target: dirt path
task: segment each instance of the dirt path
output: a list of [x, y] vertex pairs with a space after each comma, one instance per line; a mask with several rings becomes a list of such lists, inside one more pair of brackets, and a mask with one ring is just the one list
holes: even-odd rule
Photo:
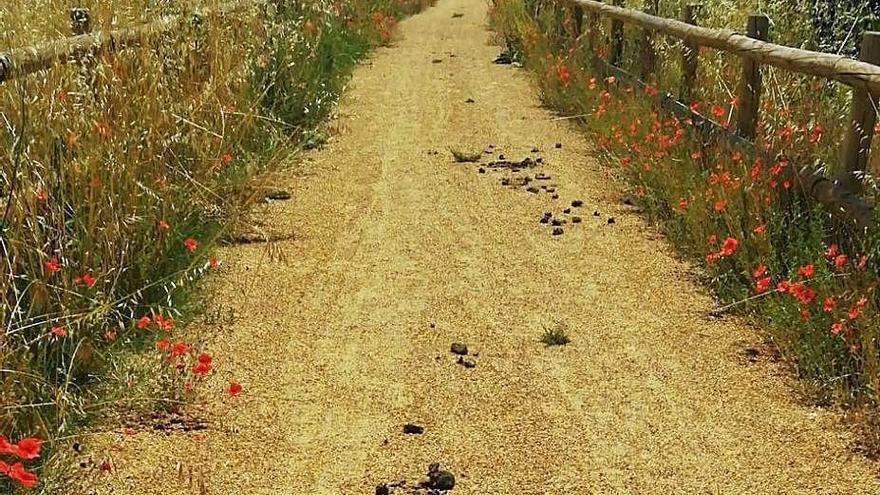
[[[490, 63], [499, 49], [488, 44], [483, 1], [442, 0], [438, 6], [400, 25], [399, 42], [358, 69], [341, 109], [341, 134], [307, 163], [308, 176], [290, 178], [294, 200], [266, 207], [265, 219], [277, 231], [293, 233], [297, 239], [281, 243], [288, 264], [269, 261], [262, 246], [247, 246], [223, 250], [224, 270], [216, 281], [224, 306], [233, 308], [239, 320], [212, 345], [221, 367], [211, 386], [218, 391], [233, 373], [246, 387], [243, 396], [208, 405], [211, 429], [194, 436], [141, 433], [118, 438], [115, 475], [103, 477], [97, 493], [167, 494], [203, 492], [213, 494], [372, 494], [378, 482], [417, 479], [434, 460], [458, 475], [455, 494], [764, 493], [856, 494], [880, 492], [876, 465], [848, 451], [849, 438], [836, 424], [832, 414], [798, 404], [783, 373], [763, 358], [753, 365], [741, 356], [742, 346], [758, 338], [746, 327], [702, 317], [711, 303], [657, 235], [618, 202], [613, 186], [590, 156], [584, 137], [542, 110], [524, 71]], [[489, 144], [511, 157], [528, 156], [533, 145], [541, 149], [560, 199], [499, 185], [511, 172], [477, 173], [477, 166], [452, 164], [446, 148], [450, 143], [480, 149]], [[538, 220], [546, 209], [557, 213], [574, 199], [583, 199], [583, 222], [554, 237]], [[573, 343], [549, 349], [538, 342], [544, 328], [563, 320]], [[479, 353], [474, 370], [456, 365], [448, 346], [462, 340]], [[400, 431], [407, 421], [425, 426], [425, 434], [408, 436]]]

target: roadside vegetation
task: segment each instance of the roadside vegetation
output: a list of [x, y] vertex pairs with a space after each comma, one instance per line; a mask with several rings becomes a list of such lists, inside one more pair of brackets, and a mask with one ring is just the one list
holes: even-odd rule
[[[750, 317], [764, 329], [807, 386], [810, 396], [821, 405], [840, 405], [864, 427], [865, 450], [876, 455], [880, 441], [877, 406], [880, 371], [878, 340], [878, 241], [875, 234], [865, 234], [799, 194], [789, 172], [793, 167], [812, 166], [833, 176], [848, 115], [849, 87], [764, 67], [764, 91], [755, 147], [733, 145], [727, 140], [705, 137], [688, 118], [678, 118], [654, 105], [658, 94], [678, 94], [681, 83], [681, 44], [656, 35], [657, 67], [641, 86], [614, 76], [604, 67], [609, 52], [607, 19], [599, 28], [592, 44], [587, 33], [576, 42], [571, 8], [532, 0], [497, 0], [491, 20], [501, 42], [534, 74], [545, 102], [582, 125], [595, 142], [604, 161], [624, 182], [645, 213], [664, 228], [671, 242], [698, 263], [723, 312], [735, 312]], [[761, 2], [760, 7], [742, 2], [709, 0], [697, 19], [700, 25], [744, 30], [746, 15], [766, 12], [771, 18], [770, 41], [806, 48], [854, 54], [862, 32], [874, 26], [880, 6], [862, 2], [813, 2], [813, 10], [788, 2]], [[736, 87], [742, 69], [737, 57], [701, 48], [696, 94], [682, 103], [725, 128], [735, 122], [738, 106]], [[622, 68], [639, 74], [638, 29], [626, 27]], [[867, 200], [876, 200], [877, 188], [872, 173], [861, 178]], [[680, 17], [678, 2], [662, 2], [660, 15]], [[877, 138], [870, 171], [878, 170]], [[629, 7], [642, 9], [642, 2], [628, 1]], [[584, 21], [584, 34], [592, 27]]]
[[[84, 424], [113, 404], [174, 410], [191, 399], [201, 380], [220, 366], [201, 342], [184, 339], [179, 327], [194, 314], [193, 293], [200, 278], [223, 264], [210, 253], [230, 227], [242, 223], [247, 207], [265, 195], [251, 179], [286, 164], [304, 143], [315, 144], [315, 128], [329, 116], [353, 66], [370, 48], [390, 42], [394, 22], [427, 6], [427, 0], [353, 0], [346, 2], [272, 2], [221, 18], [193, 15], [194, 2], [180, 0], [144, 1], [82, 2], [91, 9], [93, 30], [128, 27], [168, 14], [183, 15], [185, 28], [149, 44], [115, 53], [100, 53], [0, 85], [0, 242], [4, 262], [0, 266], [0, 456], [0, 493], [36, 487], [50, 494], [64, 474], [59, 446], [68, 446]], [[0, 5], [0, 51], [69, 35], [68, 2], [53, 0], [26, 2], [14, 0]], [[233, 380], [220, 393], [237, 396], [243, 389]]]

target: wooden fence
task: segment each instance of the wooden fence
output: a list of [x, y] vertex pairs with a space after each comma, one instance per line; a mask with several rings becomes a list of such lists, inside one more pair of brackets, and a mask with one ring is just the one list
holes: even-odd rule
[[81, 57], [89, 53], [113, 51], [146, 42], [161, 35], [176, 31], [195, 18], [223, 17], [254, 7], [267, 4], [269, 0], [234, 0], [212, 9], [193, 12], [191, 16], [171, 15], [163, 17], [158, 20], [135, 27], [103, 32], [91, 32], [89, 13], [86, 9], [75, 8], [70, 10], [71, 37], [27, 47], [17, 48], [5, 53], [0, 53], [0, 83], [32, 74]]
[[[798, 182], [805, 193], [863, 229], [873, 228], [873, 205], [861, 198], [861, 182], [857, 176], [866, 170], [875, 125], [880, 94], [880, 32], [866, 32], [861, 42], [860, 61], [843, 56], [798, 49], [768, 42], [769, 19], [762, 15], [749, 16], [745, 35], [726, 29], [713, 29], [697, 26], [697, 13], [702, 5], [690, 4], [683, 8], [680, 20], [657, 17], [657, 0], [644, 0], [644, 12], [621, 7], [623, 0], [613, 0], [614, 5], [592, 0], [562, 0], [573, 9], [575, 34], [580, 38], [586, 36], [590, 43], [595, 43], [598, 27], [603, 18], [610, 20], [608, 68], [614, 73], [641, 84], [654, 69], [657, 60], [652, 38], [659, 33], [682, 41], [682, 78], [677, 98], [668, 94], [659, 96], [664, 107], [692, 118], [701, 128], [709, 127], [737, 141], [751, 145], [756, 133], [762, 90], [762, 64], [799, 73], [839, 81], [853, 88], [849, 124], [841, 149], [839, 175], [829, 179], [815, 170], [793, 169]], [[737, 87], [739, 108], [733, 132], [729, 133], [689, 108], [698, 69], [698, 47], [708, 47], [737, 55], [742, 59], [742, 75]], [[642, 34], [637, 41], [641, 68], [640, 74], [636, 76], [620, 68], [624, 42], [623, 23], [642, 28]]]

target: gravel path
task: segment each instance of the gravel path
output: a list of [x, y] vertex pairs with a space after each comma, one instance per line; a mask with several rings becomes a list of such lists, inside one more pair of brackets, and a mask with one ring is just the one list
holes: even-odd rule
[[[150, 433], [113, 437], [115, 474], [100, 476], [96, 493], [164, 494], [373, 494], [377, 484], [404, 479], [415, 483], [434, 461], [455, 474], [457, 494], [880, 494], [876, 464], [850, 452], [851, 436], [839, 427], [834, 414], [799, 404], [787, 373], [762, 354], [753, 364], [742, 350], [758, 341], [754, 331], [732, 320], [714, 320], [703, 316], [713, 305], [661, 238], [621, 202], [615, 187], [595, 162], [585, 137], [541, 108], [525, 71], [491, 63], [498, 52], [485, 28], [486, 3], [477, 0], [441, 0], [438, 6], [399, 25], [398, 42], [358, 68], [341, 108], [336, 139], [307, 158], [305, 176], [290, 177], [292, 200], [265, 206], [264, 219], [277, 232], [294, 234], [294, 239], [277, 243], [287, 261], [273, 261], [259, 244], [224, 249], [219, 256], [226, 263], [213, 282], [224, 306], [235, 310], [238, 320], [211, 344], [219, 367], [205, 414], [211, 428], [193, 435]], [[517, 172], [452, 162], [447, 146], [480, 151], [490, 144], [509, 158], [544, 157], [541, 168]], [[543, 330], [565, 324], [571, 344], [548, 348], [539, 342]], [[501, 180], [540, 172], [552, 179], [532, 182], [538, 193], [501, 185]], [[465, 342], [476, 366], [466, 369], [449, 350], [451, 342]], [[232, 375], [244, 384], [244, 394], [232, 400], [217, 392]], [[567, 222], [562, 235], [551, 236], [552, 225], [538, 223], [546, 210]], [[406, 422], [425, 427], [422, 434], [403, 434]], [[585, 203], [567, 216], [561, 212], [576, 198]]]

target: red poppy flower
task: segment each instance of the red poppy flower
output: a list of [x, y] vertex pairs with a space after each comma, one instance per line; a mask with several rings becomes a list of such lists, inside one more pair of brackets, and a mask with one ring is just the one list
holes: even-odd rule
[[777, 285], [777, 291], [781, 293], [785, 293], [789, 290], [791, 285], [790, 281], [786, 280], [782, 280], [784, 281], [780, 281]]
[[232, 162], [233, 158], [231, 154], [229, 153], [224, 153], [221, 158], [222, 162], [227, 164], [231, 162]]
[[50, 274], [58, 272], [60, 269], [60, 262], [54, 257], [44, 263], [45, 268]]
[[142, 330], [147, 328], [151, 323], [151, 321], [152, 321], [150, 317], [145, 315], [138, 319], [136, 325], [137, 328]]
[[699, 102], [692, 102], [689, 106], [690, 111], [693, 113], [697, 113], [699, 108], [700, 104]]
[[762, 235], [765, 233], [766, 229], [766, 224], [760, 224], [753, 229], [753, 232], [757, 235]]
[[184, 355], [189, 352], [190, 348], [188, 344], [182, 341], [177, 341], [171, 345], [171, 349], [170, 358], [173, 359]]
[[163, 231], [167, 231], [170, 229], [170, 225], [164, 220], [159, 220], [157, 224], [159, 230], [165, 232]]
[[853, 305], [848, 311], [848, 315], [850, 319], [857, 319], [861, 312], [861, 308], [857, 305]]
[[806, 305], [811, 303], [814, 299], [816, 295], [815, 291], [805, 286], [803, 282], [798, 282], [791, 284], [789, 289], [789, 293], [795, 297], [801, 304]]
[[43, 443], [41, 439], [33, 437], [27, 437], [19, 441], [16, 446], [16, 454], [19, 458], [30, 460], [38, 458], [40, 454], [41, 447]]
[[825, 250], [825, 254], [826, 258], [831, 259], [837, 256], [838, 252], [838, 247], [836, 244], [832, 244]]
[[826, 312], [831, 312], [835, 309], [836, 303], [835, 299], [832, 297], [828, 297], [824, 300], [823, 305], [823, 310]]
[[721, 253], [725, 256], [731, 256], [736, 250], [738, 246], [738, 241], [732, 237], [728, 237], [722, 245], [721, 249]]
[[30, 472], [26, 471], [22, 463], [18, 462], [9, 467], [6, 473], [10, 478], [18, 482], [22, 486], [26, 488], [33, 488], [37, 483], [38, 479], [36, 475]]
[[687, 199], [683, 198], [680, 198], [678, 205], [679, 209], [684, 210], [686, 210], [688, 205], [688, 203]]
[[708, 237], [707, 242], [711, 245], [713, 245], [717, 243], [717, 235], [713, 233]]
[[207, 363], [200, 360], [200, 361], [196, 363], [192, 370], [194, 374], [199, 376], [203, 376], [207, 375], [210, 371], [211, 367], [210, 363]]
[[839, 268], [841, 268], [846, 265], [847, 260], [847, 256], [844, 254], [838, 254], [834, 259], [834, 265]]
[[55, 336], [60, 337], [65, 337], [67, 336], [67, 332], [65, 328], [61, 326], [56, 326], [51, 327], [50, 333]]
[[760, 279], [756, 283], [756, 291], [759, 293], [765, 293], [770, 286], [772, 282], [770, 277], [765, 277]]
[[838, 335], [843, 332], [845, 326], [844, 322], [840, 321], [839, 321], [832, 324], [831, 329], [832, 334], [837, 335]]
[[49, 197], [48, 192], [42, 189], [37, 191], [36, 196], [36, 197], [39, 201], [44, 202], [48, 201]]
[[186, 239], [185, 238], [184, 243], [186, 249], [192, 252], [196, 250], [198, 247], [198, 242], [194, 239], [190, 237]]
[[200, 353], [197, 359], [200, 363], [204, 363], [208, 365], [212, 364], [212, 356], [207, 353], [203, 352], [201, 353]]
[[760, 263], [755, 269], [753, 273], [753, 277], [757, 279], [762, 277], [766, 274], [767, 270], [766, 266], [762, 263]]
[[227, 392], [230, 396], [235, 397], [239, 395], [242, 391], [242, 387], [238, 382], [232, 381], [229, 385], [227, 389]]
[[711, 111], [713, 116], [717, 118], [722, 118], [726, 114], [726, 110], [721, 106], [716, 104], [712, 106]]
[[799, 267], [797, 271], [798, 275], [799, 275], [805, 278], [811, 278], [814, 274], [814, 266], [812, 263]]
[[171, 344], [167, 338], [164, 338], [156, 342], [156, 349], [162, 352], [166, 352], [171, 348]]
[[91, 288], [97, 283], [96, 279], [89, 273], [87, 272], [82, 275], [74, 279], [74, 283], [85, 285]]
[[212, 256], [209, 260], [208, 264], [209, 268], [214, 269], [218, 268], [219, 264], [217, 258]]
[[8, 442], [8, 441], [4, 436], [0, 435], [0, 454], [15, 454], [16, 450], [16, 446]]
[[721, 199], [721, 200], [716, 201], [714, 205], [714, 211], [719, 212], [723, 211], [726, 207], [727, 204], [725, 200]]

